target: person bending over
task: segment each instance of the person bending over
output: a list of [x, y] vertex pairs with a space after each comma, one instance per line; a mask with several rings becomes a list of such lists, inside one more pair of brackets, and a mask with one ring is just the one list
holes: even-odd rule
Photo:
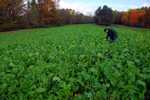
[[104, 29], [104, 33], [105, 31], [107, 33], [106, 40], [111, 41], [109, 42], [113, 42], [118, 38], [117, 33], [113, 28], [108, 27]]

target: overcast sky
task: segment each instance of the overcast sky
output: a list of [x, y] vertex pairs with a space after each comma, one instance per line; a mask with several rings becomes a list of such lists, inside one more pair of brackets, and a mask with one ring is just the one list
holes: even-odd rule
[[116, 10], [123, 11], [125, 11], [132, 8], [138, 8], [144, 6], [150, 6], [150, 0], [60, 0], [59, 6], [61, 7], [59, 8], [68, 8], [75, 9], [73, 10], [79, 11], [85, 14], [94, 14], [95, 10], [100, 6], [107, 5], [112, 8]]

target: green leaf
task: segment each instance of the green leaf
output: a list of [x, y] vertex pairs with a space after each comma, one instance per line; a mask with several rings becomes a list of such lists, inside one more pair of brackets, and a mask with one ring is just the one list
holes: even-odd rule
[[40, 87], [36, 89], [36, 92], [39, 93], [45, 92], [47, 90], [44, 88]]

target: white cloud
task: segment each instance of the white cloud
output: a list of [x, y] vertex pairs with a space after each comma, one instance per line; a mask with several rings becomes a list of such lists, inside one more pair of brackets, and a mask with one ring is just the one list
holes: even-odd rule
[[74, 3], [76, 2], [72, 3], [69, 3], [62, 0], [61, 0], [59, 4], [60, 6], [60, 8], [70, 8], [75, 10], [76, 11], [82, 12], [84, 14], [92, 14], [93, 16], [94, 12], [92, 11], [95, 11], [97, 7], [96, 8], [94, 4], [94, 6], [92, 5], [87, 4], [86, 6], [84, 3], [84, 5], [81, 3]]
[[146, 2], [141, 5], [143, 6], [150, 6], [150, 2]]

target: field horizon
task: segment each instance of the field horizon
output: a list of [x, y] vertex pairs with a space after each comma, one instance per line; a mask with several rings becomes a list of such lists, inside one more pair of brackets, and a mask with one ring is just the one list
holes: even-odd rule
[[[85, 23], [81, 24], [70, 24], [66, 25], [54, 26], [38, 27], [36, 28], [29, 28], [19, 29], [7, 31], [0, 31], [0, 34], [6, 34], [12, 32], [10, 33], [14, 32], [12, 33], [19, 31], [25, 31], [39, 29], [44, 29], [57, 28], [67, 26], [72, 26], [76, 25], [74, 26], [83, 25], [95, 25], [101, 27], [108, 27], [105, 25], [98, 25], [94, 23], [85, 24], [87, 23], [83, 24]], [[149, 30], [150, 30], [149, 28], [139, 27], [129, 26], [125, 25], [113, 24], [111, 25], [109, 25], [115, 28], [116, 27], [123, 27], [136, 29]]]

